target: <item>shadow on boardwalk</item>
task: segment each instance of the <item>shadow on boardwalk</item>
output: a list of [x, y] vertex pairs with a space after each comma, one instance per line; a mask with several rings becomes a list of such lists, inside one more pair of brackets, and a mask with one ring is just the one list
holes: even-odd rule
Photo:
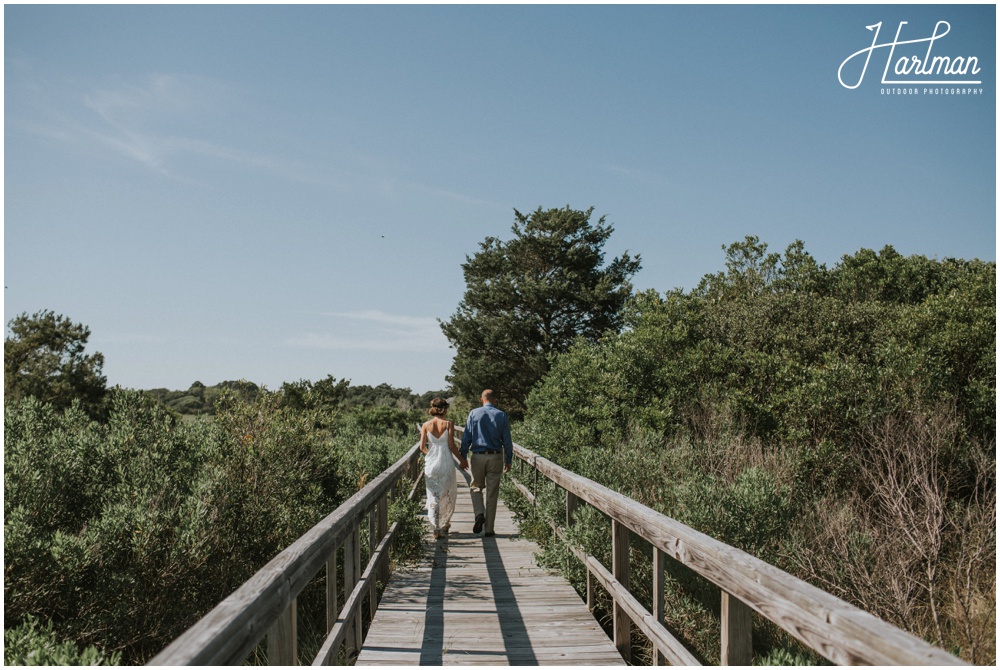
[[423, 563], [392, 575], [356, 665], [623, 665], [622, 658], [574, 590], [562, 577], [546, 573], [533, 560], [537, 545], [520, 538], [510, 514], [502, 502], [498, 510], [494, 538], [472, 535], [473, 513], [468, 491], [459, 478], [459, 498], [450, 537], [435, 542], [428, 535]]

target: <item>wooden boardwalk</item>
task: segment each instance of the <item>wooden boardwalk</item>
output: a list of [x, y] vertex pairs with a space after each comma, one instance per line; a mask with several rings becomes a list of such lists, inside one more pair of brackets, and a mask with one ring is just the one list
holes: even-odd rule
[[488, 538], [472, 534], [474, 517], [466, 479], [458, 474], [459, 498], [449, 538], [435, 541], [428, 531], [423, 562], [411, 568], [402, 568], [392, 575], [356, 663], [362, 665], [625, 665], [623, 659], [572, 587], [560, 576], [550, 574], [536, 565], [533, 555], [538, 546], [519, 537], [516, 525], [502, 500], [498, 506], [494, 537]]

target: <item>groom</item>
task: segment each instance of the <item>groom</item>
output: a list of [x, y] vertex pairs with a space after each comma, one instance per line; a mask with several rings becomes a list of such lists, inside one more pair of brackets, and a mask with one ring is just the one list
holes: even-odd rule
[[[486, 389], [481, 394], [482, 407], [470, 411], [462, 438], [460, 451], [462, 458], [469, 457], [472, 480], [470, 490], [475, 514], [474, 533], [479, 533], [486, 525], [485, 537], [493, 537], [499, 486], [502, 474], [510, 470], [513, 453], [513, 448], [507, 415], [493, 405], [494, 395], [492, 390]], [[485, 507], [483, 496], [484, 488], [486, 496]]]

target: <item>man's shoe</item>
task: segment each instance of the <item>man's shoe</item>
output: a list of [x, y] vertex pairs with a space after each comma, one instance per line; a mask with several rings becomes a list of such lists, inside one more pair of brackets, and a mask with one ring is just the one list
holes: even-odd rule
[[475, 521], [473, 529], [473, 533], [478, 533], [482, 530], [485, 523], [485, 514], [478, 514], [475, 519]]
[[496, 536], [495, 535], [495, 532], [491, 531], [487, 531], [489, 532], [484, 533], [484, 537], [488, 537], [487, 538]]

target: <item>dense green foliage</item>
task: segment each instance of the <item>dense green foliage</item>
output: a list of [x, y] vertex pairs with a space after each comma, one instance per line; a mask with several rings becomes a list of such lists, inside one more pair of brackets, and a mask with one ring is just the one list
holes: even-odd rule
[[4, 663], [9, 666], [64, 665], [118, 665], [121, 659], [120, 654], [113, 654], [108, 658], [93, 646], [81, 650], [71, 641], [60, 641], [56, 639], [51, 620], [43, 627], [36, 617], [28, 616], [22, 625], [4, 631]]
[[[352, 386], [347, 379], [337, 380], [331, 376], [318, 381], [303, 380], [283, 383], [280, 389], [284, 406], [302, 410], [318, 410], [333, 412], [358, 408], [387, 407], [406, 411], [426, 408], [433, 397], [447, 395], [445, 391], [428, 392], [423, 394], [414, 394], [407, 388], [396, 388], [386, 384], [375, 386], [362, 385]], [[145, 393], [180, 415], [197, 416], [213, 416], [216, 412], [216, 402], [224, 395], [234, 395], [247, 400], [255, 398], [262, 389], [252, 382], [241, 380], [237, 381], [225, 381], [213, 386], [207, 386], [196, 380], [187, 391], [171, 391], [165, 388], [149, 389]]]
[[[76, 405], [64, 411], [32, 398], [5, 407], [5, 619], [8, 630], [36, 618], [47, 623], [45, 636], [32, 629], [17, 639], [38, 641], [37, 654], [54, 645], [60, 650], [92, 645], [103, 655], [118, 654], [127, 663], [146, 661], [288, 545], [403, 454], [413, 444], [416, 413], [384, 408], [335, 411], [316, 407], [309, 392], [304, 406], [292, 406], [282, 393], [259, 392], [251, 398], [225, 391], [214, 400], [214, 421], [184, 421], [142, 392], [111, 390], [107, 421], [94, 421]], [[299, 603], [304, 614], [317, 609], [313, 619], [322, 622], [321, 599], [307, 592]], [[412, 506], [395, 506], [394, 517], [413, 516]]]
[[[799, 242], [777, 255], [754, 237], [726, 248], [726, 271], [706, 277], [694, 291], [640, 294], [627, 308], [625, 331], [596, 343], [581, 340], [555, 361], [551, 372], [532, 392], [521, 440], [561, 465], [618, 490], [693, 527], [772, 562], [893, 623], [979, 663], [995, 658], [995, 329], [995, 263], [901, 256], [889, 246], [877, 253], [864, 249], [828, 269], [816, 263]], [[671, 623], [694, 643], [710, 629], [713, 604], [681, 569], [671, 573], [689, 595], [675, 598]], [[757, 631], [757, 651], [763, 659], [781, 639], [772, 630]], [[607, 544], [601, 518], [591, 530], [593, 552]], [[705, 659], [715, 660], [709, 639], [700, 641]]]
[[571, 444], [593, 444], [595, 439], [615, 441], [634, 428], [668, 432], [684, 427], [698, 434], [707, 414], [723, 412], [747, 433], [770, 444], [811, 444], [817, 448], [849, 445], [874, 420], [898, 411], [911, 412], [946, 404], [955, 408], [969, 437], [986, 440], [995, 434], [995, 265], [972, 261], [933, 262], [919, 256], [905, 260], [888, 247], [877, 256], [865, 249], [830, 271], [816, 265], [797, 243], [787, 250], [783, 264], [754, 239], [728, 248], [728, 273], [709, 276], [693, 292], [645, 293], [629, 304], [626, 333], [597, 344], [581, 342], [557, 362], [554, 372], [530, 399], [534, 415], [556, 412], [562, 420], [550, 422], [552, 431], [568, 431], [552, 437]]
[[595, 225], [589, 221], [593, 210], [580, 211], [569, 209], [538, 210], [526, 216], [515, 210], [514, 237], [506, 242], [490, 236], [480, 244], [480, 250], [462, 265], [467, 289], [452, 319], [441, 326], [456, 353], [448, 380], [458, 395], [476, 399], [484, 388], [494, 388], [499, 404], [515, 417], [522, 415], [529, 391], [548, 372], [550, 356], [565, 351], [578, 338], [593, 342], [607, 330], [618, 330], [621, 309], [633, 290], [628, 279], [640, 268], [640, 258], [626, 253], [605, 265], [603, 248], [613, 231], [602, 216]]
[[95, 418], [101, 416], [105, 409], [106, 378], [102, 374], [104, 355], [83, 353], [91, 332], [87, 327], [50, 311], [42, 311], [33, 315], [21, 314], [8, 323], [10, 333], [5, 339], [4, 366], [4, 403], [15, 403], [32, 396], [63, 410], [76, 400], [82, 410]]

